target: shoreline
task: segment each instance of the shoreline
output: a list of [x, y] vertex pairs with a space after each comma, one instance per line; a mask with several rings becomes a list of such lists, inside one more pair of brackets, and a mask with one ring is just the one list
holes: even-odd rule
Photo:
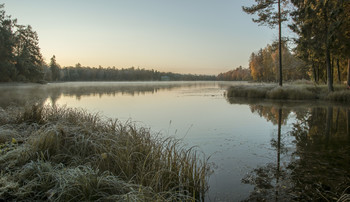
[[328, 92], [327, 86], [323, 85], [299, 84], [286, 84], [281, 87], [276, 85], [268, 84], [267, 85], [263, 84], [253, 85], [238, 85], [232, 86], [227, 89], [226, 97], [229, 99], [234, 98], [259, 99], [289, 101], [320, 101], [344, 103], [350, 103], [350, 90], [344, 85], [334, 85], [334, 92]]
[[107, 119], [96, 114], [92, 114], [82, 109], [33, 105], [31, 107], [0, 110], [0, 168], [2, 172], [0, 178], [0, 200], [11, 201], [33, 200], [42, 201], [50, 200], [57, 201], [75, 200], [82, 201], [198, 201], [203, 198], [208, 187], [207, 180], [210, 170], [206, 157], [198, 152], [195, 148], [186, 149], [180, 140], [173, 138], [165, 138], [158, 134], [152, 134], [149, 129], [136, 126], [132, 122], [122, 123], [116, 120]]

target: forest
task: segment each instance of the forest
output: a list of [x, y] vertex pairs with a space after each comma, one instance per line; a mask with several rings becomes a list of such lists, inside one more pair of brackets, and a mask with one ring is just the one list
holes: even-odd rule
[[[297, 37], [286, 37], [281, 35], [279, 41], [275, 42], [251, 54], [249, 61], [249, 65], [250, 77], [238, 73], [239, 69], [220, 74], [220, 78], [225, 78], [225, 80], [250, 80], [262, 82], [271, 82], [278, 81], [279, 77], [279, 62], [282, 70], [283, 80], [285, 81], [301, 79], [310, 79], [316, 83], [327, 83], [332, 91], [333, 80], [339, 83], [346, 82], [349, 87], [350, 83], [350, 1], [342, 0], [338, 1], [322, 0], [289, 0], [274, 1], [270, 0], [266, 1], [256, 0], [256, 3], [250, 7], [243, 7], [243, 11], [249, 14], [258, 16], [252, 20], [260, 25], [266, 25], [273, 29], [277, 25], [281, 26], [286, 25]], [[287, 47], [289, 43], [293, 44], [293, 48]], [[277, 5], [278, 4], [279, 11], [276, 11]]]
[[104, 67], [90, 67], [82, 66], [79, 62], [74, 66], [62, 67], [57, 63], [55, 55], [51, 57], [50, 64], [46, 64], [40, 51], [38, 34], [33, 29], [30, 25], [25, 26], [17, 24], [17, 20], [6, 14], [4, 4], [0, 4], [0, 82], [33, 82], [44, 83], [52, 81], [152, 81], [167, 80], [176, 81], [181, 80], [185, 81], [192, 80], [216, 80], [216, 76], [208, 75], [183, 74], [167, 72], [161, 72], [154, 70], [149, 70], [131, 67], [119, 69], [114, 67], [102, 68]]
[[[260, 25], [267, 25], [272, 28], [277, 24], [282, 22], [298, 36], [293, 38], [282, 37], [280, 41], [276, 41], [259, 50], [252, 53], [249, 59], [249, 68], [239, 67], [233, 70], [215, 76], [171, 73], [172, 72], [162, 72], [131, 67], [119, 69], [114, 67], [89, 67], [83, 66], [79, 63], [74, 66], [62, 67], [57, 63], [55, 55], [51, 59], [50, 64], [46, 64], [40, 51], [38, 34], [30, 26], [18, 25], [17, 20], [6, 14], [4, 4], [0, 4], [0, 82], [32, 82], [69, 81], [136, 81], [183, 80], [249, 80], [261, 82], [273, 82], [278, 81], [280, 76], [285, 81], [304, 79], [311, 80], [317, 83], [328, 83], [332, 90], [333, 81], [350, 84], [350, 2], [343, 0], [338, 1], [320, 0], [293, 0], [289, 1], [283, 0], [278, 3], [281, 8], [279, 15], [274, 11], [276, 7], [276, 1], [264, 1], [256, 0], [256, 5], [249, 7], [243, 7], [243, 11], [249, 14], [256, 14], [258, 18], [252, 20]], [[293, 44], [293, 48], [288, 47], [289, 42]], [[281, 68], [283, 73], [278, 76]]]
[[125, 68], [120, 69], [113, 67], [104, 68], [100, 66], [98, 68], [94, 67], [84, 67], [79, 63], [74, 66], [65, 67], [61, 68], [56, 62], [55, 56], [52, 56], [49, 66], [45, 66], [44, 80], [47, 81], [175, 81], [210, 80], [216, 80], [216, 76], [205, 75], [183, 74], [174, 73], [170, 72], [160, 72], [156, 70], [149, 70], [137, 68], [132, 67], [124, 69]]

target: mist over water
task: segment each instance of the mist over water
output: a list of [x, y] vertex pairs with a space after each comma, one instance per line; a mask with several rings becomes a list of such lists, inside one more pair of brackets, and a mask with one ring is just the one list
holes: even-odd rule
[[[350, 142], [349, 127], [350, 107], [339, 105], [309, 102], [278, 102], [238, 99], [226, 99], [225, 94], [228, 86], [239, 84], [232, 82], [84, 82], [37, 85], [0, 86], [0, 107], [4, 108], [14, 105], [23, 105], [35, 102], [40, 104], [44, 104], [83, 108], [93, 113], [100, 113], [107, 118], [116, 118], [124, 122], [132, 121], [137, 125], [148, 127], [155, 133], [160, 133], [165, 136], [175, 136], [182, 139], [188, 147], [197, 146], [198, 150], [210, 157], [211, 168], [213, 172], [209, 179], [209, 188], [206, 200], [211, 201], [236, 201], [248, 199], [259, 200], [272, 198], [282, 200], [290, 200], [307, 186], [314, 186], [316, 182], [332, 190], [337, 181], [346, 180], [343, 176], [350, 176], [349, 164], [350, 160], [349, 147]], [[327, 175], [328, 171], [333, 171], [332, 177]]]

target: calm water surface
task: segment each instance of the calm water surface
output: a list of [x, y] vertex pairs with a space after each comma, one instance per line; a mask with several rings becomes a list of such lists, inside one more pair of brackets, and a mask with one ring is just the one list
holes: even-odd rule
[[[308, 187], [322, 186], [318, 189], [334, 189], [341, 180], [348, 181], [350, 174], [349, 169], [350, 165], [349, 152], [350, 139], [349, 130], [350, 107], [346, 106], [313, 102], [273, 102], [238, 99], [226, 99], [225, 93], [228, 86], [239, 84], [234, 82], [126, 82], [119, 83], [108, 82], [93, 82], [89, 83], [68, 83], [41, 85], [0, 86], [0, 107], [6, 107], [10, 104], [24, 105], [27, 101], [35, 99], [37, 102], [83, 108], [91, 112], [97, 112], [107, 117], [116, 118], [123, 122], [132, 121], [141, 126], [149, 127], [155, 133], [159, 132], [166, 136], [175, 136], [182, 139], [188, 147], [195, 146], [207, 156], [210, 156], [210, 161], [213, 172], [209, 179], [210, 186], [206, 200], [211, 201], [230, 201], [271, 199], [282, 200], [286, 199], [290, 200], [296, 197]], [[319, 179], [322, 172], [324, 180]], [[332, 176], [324, 176], [332, 172]]]

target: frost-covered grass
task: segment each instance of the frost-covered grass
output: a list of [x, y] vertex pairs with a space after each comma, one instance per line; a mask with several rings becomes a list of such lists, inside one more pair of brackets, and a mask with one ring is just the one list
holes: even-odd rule
[[230, 87], [227, 91], [227, 97], [230, 98], [236, 97], [253, 98], [265, 99], [288, 100], [322, 100], [344, 102], [350, 102], [350, 90], [346, 89], [346, 86], [338, 85], [334, 87], [335, 91], [333, 92], [328, 92], [328, 89], [326, 85], [317, 85], [307, 84], [301, 83], [303, 84], [287, 84], [282, 87], [271, 85], [246, 85], [234, 86]]
[[209, 170], [206, 159], [193, 148], [186, 148], [179, 140], [172, 138], [164, 138], [153, 134], [146, 128], [138, 127], [131, 123], [121, 123], [115, 120], [106, 120], [97, 114], [90, 114], [83, 110], [60, 107], [43, 107], [35, 105], [22, 110], [14, 109], [0, 110], [0, 170], [0, 200], [6, 201], [10, 200], [15, 201], [27, 200], [44, 201], [48, 200], [55, 201], [200, 201], [207, 189], [207, 179]]

